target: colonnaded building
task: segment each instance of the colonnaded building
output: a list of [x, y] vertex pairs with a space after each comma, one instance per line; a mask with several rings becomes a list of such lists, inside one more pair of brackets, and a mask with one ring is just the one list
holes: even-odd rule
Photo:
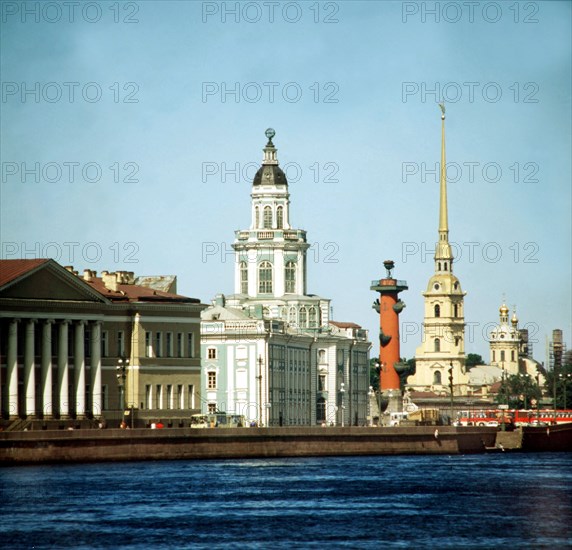
[[357, 324], [337, 322], [330, 319], [330, 300], [307, 293], [307, 248], [306, 231], [292, 227], [290, 220], [290, 197], [286, 176], [279, 166], [273, 141], [274, 131], [269, 128], [262, 165], [254, 177], [251, 196], [251, 221], [248, 229], [236, 231], [233, 247], [235, 252], [234, 295], [216, 295], [211, 307], [203, 311], [201, 325], [203, 409], [205, 413], [218, 411], [243, 415], [250, 421], [264, 426], [329, 424], [366, 425], [369, 413], [369, 350], [368, 333]]
[[52, 419], [117, 418], [126, 410], [138, 420], [184, 418], [200, 411], [200, 352], [199, 341], [200, 313], [206, 306], [196, 299], [176, 294], [176, 277], [136, 277], [132, 271], [102, 272], [100, 277], [94, 270], [84, 270], [83, 275], [50, 259], [25, 259], [21, 260], [0, 260], [0, 392], [2, 416], [6, 419]]
[[499, 308], [500, 322], [489, 331], [490, 365], [479, 365], [466, 368], [464, 295], [459, 279], [453, 272], [454, 258], [449, 240], [445, 139], [445, 111], [442, 105], [442, 125], [438, 240], [435, 246], [434, 273], [430, 278], [424, 296], [424, 318], [421, 343], [415, 353], [416, 371], [407, 380], [407, 389], [413, 392], [413, 399], [430, 396], [445, 396], [450, 394], [449, 374], [453, 374], [453, 395], [486, 397], [494, 385], [501, 381], [504, 376], [511, 374], [522, 374], [531, 376], [542, 386], [545, 380], [542, 366], [531, 357], [527, 329], [518, 329], [518, 320], [515, 313], [509, 324], [509, 310], [505, 303]]

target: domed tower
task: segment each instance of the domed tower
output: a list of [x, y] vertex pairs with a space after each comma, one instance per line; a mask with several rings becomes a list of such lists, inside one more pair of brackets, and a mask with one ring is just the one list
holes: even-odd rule
[[515, 311], [509, 325], [509, 309], [504, 302], [499, 309], [499, 323], [491, 332], [489, 336], [490, 352], [490, 363], [505, 370], [507, 374], [519, 374], [519, 363], [520, 333], [518, 327], [518, 319]]
[[442, 127], [440, 193], [438, 240], [435, 247], [434, 265], [435, 273], [429, 280], [426, 291], [423, 295], [425, 302], [422, 342], [416, 351], [416, 373], [408, 378], [408, 385], [421, 389], [432, 389], [437, 392], [450, 390], [448, 379], [452, 365], [453, 385], [457, 386], [469, 382], [465, 369], [464, 330], [464, 293], [458, 279], [453, 273], [454, 258], [449, 241], [445, 141], [445, 105], [440, 105], [442, 112]]
[[251, 194], [251, 220], [249, 229], [236, 231], [233, 246], [235, 253], [235, 293], [233, 300], [244, 305], [248, 303], [251, 307], [261, 307], [264, 317], [282, 319], [297, 327], [315, 329], [329, 322], [329, 300], [307, 294], [307, 265], [306, 252], [309, 247], [305, 230], [293, 228], [290, 222], [290, 196], [286, 175], [280, 167], [273, 141], [276, 132], [270, 128], [266, 131], [267, 141], [261, 166], [254, 176]]

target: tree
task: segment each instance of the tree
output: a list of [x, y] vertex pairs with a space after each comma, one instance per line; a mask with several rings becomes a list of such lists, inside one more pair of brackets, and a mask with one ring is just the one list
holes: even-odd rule
[[380, 382], [379, 367], [378, 363], [378, 359], [379, 358], [375, 357], [370, 359], [370, 384], [375, 391], [379, 391]]
[[532, 399], [540, 400], [542, 394], [541, 389], [536, 380], [528, 374], [509, 374], [502, 382], [495, 401], [500, 404], [505, 404], [512, 409], [528, 409], [532, 408]]
[[[546, 390], [549, 396], [555, 396], [556, 398], [555, 407], [561, 409], [572, 409], [572, 363], [565, 363], [555, 374], [554, 370], [551, 370], [546, 373]], [[570, 356], [564, 358], [570, 361], [572, 358]]]
[[476, 365], [483, 365], [484, 361], [481, 355], [479, 354], [468, 353], [465, 362], [465, 367], [470, 368]]

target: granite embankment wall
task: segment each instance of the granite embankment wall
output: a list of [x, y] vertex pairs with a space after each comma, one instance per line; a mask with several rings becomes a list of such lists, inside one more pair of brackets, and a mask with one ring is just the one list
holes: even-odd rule
[[495, 443], [496, 428], [482, 427], [460, 427], [440, 426], [437, 430], [433, 427], [381, 428], [376, 427], [280, 428], [265, 428], [203, 429], [177, 428], [158, 430], [144, 429], [124, 430], [114, 429], [92, 430], [6, 432], [0, 434], [0, 465], [16, 464], [174, 459], [195, 459], [273, 457], [415, 454], [450, 454], [483, 452]]

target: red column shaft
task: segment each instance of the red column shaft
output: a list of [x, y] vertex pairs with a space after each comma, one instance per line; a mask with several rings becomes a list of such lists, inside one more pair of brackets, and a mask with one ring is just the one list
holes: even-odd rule
[[[380, 327], [384, 335], [391, 337], [390, 341], [385, 346], [380, 344], [380, 361], [381, 365], [380, 374], [380, 387], [381, 391], [393, 389], [400, 390], [400, 382], [399, 377], [394, 367], [395, 363], [399, 363], [400, 357], [399, 328], [399, 318], [393, 307], [398, 302], [397, 292], [393, 293], [384, 293], [380, 295]], [[392, 284], [396, 284], [395, 280]]]

